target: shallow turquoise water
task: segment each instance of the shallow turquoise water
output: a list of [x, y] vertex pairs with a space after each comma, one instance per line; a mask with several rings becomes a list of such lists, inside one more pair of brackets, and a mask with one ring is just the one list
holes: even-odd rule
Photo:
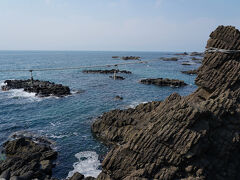
[[[145, 64], [123, 65], [118, 68], [134, 72], [130, 75], [122, 74], [127, 79], [123, 81], [115, 81], [109, 78], [109, 75], [95, 74], [84, 74], [79, 70], [56, 71], [34, 72], [34, 79], [47, 80], [66, 85], [70, 87], [73, 92], [79, 90], [85, 90], [85, 92], [62, 98], [37, 98], [33, 94], [25, 93], [21, 90], [15, 90], [8, 92], [0, 92], [0, 143], [5, 142], [12, 133], [21, 131], [25, 131], [47, 137], [56, 142], [55, 146], [59, 153], [58, 164], [54, 171], [54, 177], [63, 178], [67, 177], [68, 173], [74, 169], [73, 165], [76, 161], [75, 169], [87, 175], [97, 176], [99, 164], [107, 150], [107, 148], [93, 138], [91, 132], [90, 127], [95, 118], [99, 116], [104, 112], [118, 108], [122, 109], [134, 106], [142, 102], [162, 100], [174, 92], [184, 96], [189, 94], [196, 89], [194, 82], [195, 76], [191, 76], [183, 74], [179, 71], [185, 70], [196, 69], [200, 64], [193, 64], [189, 66], [182, 66], [182, 61], [191, 61], [188, 56], [176, 62], [166, 61], [156, 61]], [[11, 69], [57, 68], [66, 67], [72, 67], [90, 65], [98, 65], [118, 63], [122, 63], [124, 60], [112, 59], [112, 56], [141, 56], [144, 61], [157, 59], [161, 57], [172, 57], [174, 53], [160, 52], [102, 52], [74, 51], [70, 52], [56, 51], [0, 51], [0, 70]], [[138, 81], [142, 78], [174, 78], [183, 80], [189, 85], [182, 88], [161, 87], [139, 84]], [[28, 79], [31, 73], [25, 72], [10, 72], [0, 73], [0, 81], [2, 82], [7, 79]], [[113, 100], [116, 95], [122, 96], [125, 100], [121, 101]]]

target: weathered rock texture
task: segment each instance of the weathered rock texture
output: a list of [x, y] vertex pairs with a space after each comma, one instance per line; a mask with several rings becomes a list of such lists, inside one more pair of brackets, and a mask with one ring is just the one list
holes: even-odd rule
[[32, 93], [36, 93], [36, 96], [46, 97], [51, 96], [55, 96], [60, 97], [68, 95], [70, 95], [70, 88], [66, 86], [60, 85], [62, 84], [57, 84], [47, 81], [32, 80], [28, 79], [30, 80], [6, 80], [4, 83], [7, 85], [2, 86], [2, 90], [6, 91], [12, 89], [24, 89], [24, 91]]
[[93, 73], [106, 74], [121, 73], [128, 74], [132, 74], [132, 72], [124, 70], [114, 69], [110, 69], [112, 70], [84, 70], [81, 72], [86, 73]]
[[16, 140], [6, 142], [3, 146], [4, 146], [4, 152], [6, 155], [6, 160], [1, 162], [0, 163], [0, 177], [9, 180], [10, 178], [14, 179], [27, 180], [37, 178], [41, 180], [45, 179], [46, 180], [51, 179], [52, 173], [52, 168], [55, 166], [53, 162], [57, 157], [57, 152], [53, 151], [51, 147], [47, 144], [42, 144], [34, 142], [28, 138], [21, 138]]
[[186, 86], [187, 84], [183, 81], [174, 79], [170, 79], [166, 78], [167, 79], [160, 78], [156, 78], [158, 79], [144, 79], [140, 80], [140, 83], [145, 84], [149, 84], [147, 85], [151, 84], [159, 86], [164, 86], [177, 87]]
[[[194, 93], [186, 97], [182, 97], [177, 94], [170, 95], [167, 99], [162, 102], [153, 102], [139, 106], [134, 109], [120, 110], [116, 110], [103, 114], [92, 126], [92, 131], [100, 138], [114, 145], [110, 152], [106, 156], [102, 164], [103, 168], [102, 172], [97, 179], [161, 179], [166, 180], [185, 179], [234, 180], [240, 179], [240, 81], [240, 53], [228, 54], [217, 52], [212, 53], [206, 53], [201, 67], [199, 68], [196, 83], [199, 87]], [[211, 47], [232, 50], [240, 50], [240, 32], [232, 26], [219, 26], [210, 36], [206, 47]]]

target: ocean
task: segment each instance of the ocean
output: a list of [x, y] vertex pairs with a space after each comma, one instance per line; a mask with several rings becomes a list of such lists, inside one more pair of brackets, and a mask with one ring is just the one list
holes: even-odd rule
[[[95, 177], [101, 172], [101, 162], [108, 150], [108, 148], [96, 140], [91, 133], [91, 125], [95, 119], [105, 112], [115, 109], [121, 109], [132, 108], [141, 103], [152, 101], [159, 101], [163, 100], [172, 93], [176, 92], [183, 96], [188, 95], [197, 88], [194, 82], [196, 75], [190, 75], [182, 74], [180, 71], [196, 69], [201, 65], [191, 60], [191, 56], [185, 56], [178, 61], [150, 61], [152, 60], [157, 60], [162, 57], [176, 57], [175, 52], [122, 52], [72, 51], [0, 51], [0, 70], [21, 69], [61, 68], [122, 63], [127, 62], [119, 59], [112, 59], [112, 56], [140, 56], [143, 61], [149, 61], [148, 63], [126, 65], [118, 66], [119, 70], [127, 70], [132, 72], [132, 74], [122, 74], [126, 79], [122, 81], [110, 79], [108, 74], [83, 74], [82, 70], [42, 71], [33, 72], [34, 79], [45, 80], [69, 86], [73, 94], [67, 97], [59, 98], [54, 97], [42, 98], [36, 97], [34, 93], [28, 93], [21, 90], [11, 90], [7, 92], [0, 91], [0, 140], [1, 146], [13, 133], [32, 134], [36, 136], [43, 136], [54, 142], [54, 147], [59, 153], [57, 161], [57, 165], [53, 172], [53, 176], [61, 179], [70, 176], [77, 171], [87, 176], [91, 176]], [[188, 85], [180, 88], [162, 87], [140, 84], [139, 80], [145, 78], [160, 78], [158, 77], [184, 80]], [[0, 72], [0, 83], [3, 84], [5, 79], [30, 79], [30, 72]], [[192, 65], [181, 65], [185, 61], [190, 61]], [[117, 95], [123, 97], [123, 100], [114, 100]], [[108, 67], [106, 68], [87, 68], [90, 69], [111, 69], [115, 67]], [[75, 92], [84, 90], [81, 94]]]

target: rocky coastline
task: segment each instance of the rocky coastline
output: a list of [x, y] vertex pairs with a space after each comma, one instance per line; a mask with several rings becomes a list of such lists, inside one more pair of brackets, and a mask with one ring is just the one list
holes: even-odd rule
[[128, 60], [140, 60], [141, 58], [142, 57], [136, 56], [121, 56], [123, 57], [117, 56], [112, 56], [113, 59], [117, 59]]
[[[4, 143], [2, 152], [0, 152], [1, 157], [5, 157], [0, 160], [0, 179], [7, 180], [33, 180], [31, 179], [38, 180], [59, 180], [56, 178], [52, 177], [52, 172], [56, 165], [55, 161], [58, 157], [58, 153], [52, 147], [53, 143], [42, 137], [29, 137], [22, 135], [14, 135], [11, 137], [14, 140], [10, 140]], [[97, 178], [91, 177], [87, 177], [77, 172], [72, 176], [66, 180], [94, 180]]]
[[123, 60], [140, 60], [142, 58], [138, 56], [124, 56], [120, 58]]
[[61, 84], [56, 84], [52, 82], [28, 79], [29, 80], [7, 80], [3, 83], [7, 84], [1, 87], [3, 91], [7, 91], [13, 89], [24, 89], [24, 91], [31, 93], [36, 93], [36, 96], [43, 97], [54, 96], [61, 97], [66, 96], [71, 94], [70, 89], [70, 88]]
[[155, 79], [144, 79], [140, 80], [140, 83], [149, 85], [151, 84], [159, 86], [163, 86], [178, 87], [186, 86], [187, 84], [183, 81], [175, 79], [171, 79], [165, 78], [167, 79], [161, 78], [157, 78]]
[[[182, 97], [176, 93], [172, 94], [162, 102], [151, 102], [146, 104], [142, 104], [133, 109], [119, 110], [115, 110], [105, 113], [94, 122], [92, 126], [92, 132], [99, 138], [108, 144], [113, 144], [112, 148], [105, 158], [102, 164], [102, 171], [97, 180], [108, 180], [121, 179], [128, 180], [132, 179], [136, 180], [159, 179], [169, 180], [180, 179], [184, 180], [191, 179], [196, 179], [200, 180], [211, 179], [221, 180], [230, 179], [240, 179], [240, 157], [239, 153], [240, 143], [240, 71], [240, 53], [227, 54], [220, 52], [206, 52], [203, 61], [202, 65], [198, 70], [197, 77], [195, 82], [198, 87], [196, 91], [186, 97]], [[240, 31], [231, 26], [219, 26], [215, 31], [211, 33], [210, 38], [207, 43], [207, 48], [217, 48], [229, 50], [240, 50]]]
[[81, 72], [85, 73], [89, 73], [96, 74], [94, 73], [101, 74], [110, 74], [119, 73], [128, 74], [132, 74], [132, 72], [126, 70], [112, 69], [110, 70], [84, 70]]
[[52, 175], [52, 170], [55, 166], [54, 160], [56, 160], [57, 156], [57, 152], [52, 149], [50, 145], [50, 142], [46, 143], [35, 142], [31, 139], [22, 137], [21, 138], [10, 141], [5, 142], [3, 146], [4, 151], [1, 153], [5, 155], [5, 160], [0, 162], [0, 179], [2, 178], [6, 180], [12, 179], [19, 180], [28, 180], [36, 178], [40, 180], [53, 180]]
[[[202, 65], [197, 71], [197, 77], [195, 81], [198, 89], [190, 95], [182, 97], [175, 92], [163, 101], [156, 101], [138, 105], [136, 108], [131, 108], [123, 110], [114, 110], [105, 113], [94, 122], [91, 128], [94, 135], [103, 142], [112, 147], [102, 163], [102, 171], [97, 178], [89, 177], [85, 177], [79, 173], [75, 173], [69, 180], [113, 180], [117, 179], [130, 180], [143, 180], [154, 179], [173, 180], [177, 179], [186, 180], [196, 179], [200, 180], [213, 179], [219, 180], [232, 179], [240, 179], [240, 154], [239, 154], [240, 142], [240, 53], [227, 54], [220, 52], [206, 52], [203, 61]], [[0, 160], [0, 179], [13, 180], [28, 180], [32, 179], [47, 180], [57, 180], [52, 175], [52, 170], [55, 165], [55, 161], [57, 157], [57, 153], [51, 146], [51, 142], [44, 140], [36, 142], [35, 140], [25, 137], [14, 137], [15, 139], [4, 143], [2, 152], [4, 159]], [[219, 26], [210, 36], [206, 47], [221, 48], [229, 50], [240, 50], [240, 31], [231, 26]], [[25, 90], [29, 92], [34, 92], [40, 95], [49, 95], [51, 91], [42, 89], [46, 89], [48, 85], [53, 88], [65, 87], [65, 88], [55, 95], [62, 97], [65, 91], [70, 93], [70, 89], [62, 85], [55, 85], [54, 83], [33, 80], [9, 80], [5, 82], [8, 85], [2, 87], [4, 90], [24, 88], [34, 84], [35, 89], [40, 88], [40, 90]], [[146, 83], [153, 84], [155, 78], [150, 81], [146, 80]], [[160, 83], [164, 80], [160, 78]]]

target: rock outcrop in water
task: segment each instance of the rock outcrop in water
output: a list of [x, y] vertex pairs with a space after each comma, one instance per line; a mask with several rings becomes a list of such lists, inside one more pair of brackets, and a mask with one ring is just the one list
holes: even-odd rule
[[108, 76], [112, 79], [117, 80], [125, 80], [125, 78], [121, 76]]
[[32, 93], [36, 93], [36, 96], [44, 97], [53, 96], [61, 97], [72, 94], [70, 92], [70, 88], [66, 86], [64, 86], [60, 84], [56, 84], [48, 81], [44, 81], [34, 80], [28, 79], [30, 80], [6, 80], [4, 83], [7, 85], [2, 86], [2, 90], [5, 91], [12, 89], [24, 89], [24, 91]]
[[174, 79], [170, 79], [166, 78], [167, 79], [160, 78], [156, 78], [158, 79], [144, 79], [140, 80], [140, 83], [145, 84], [151, 85], [149, 84], [151, 84], [159, 86], [163, 86], [178, 87], [186, 86], [187, 84], [183, 81]]
[[203, 52], [193, 52], [189, 55], [192, 56], [197, 56], [204, 57], [205, 53]]
[[[115, 144], [105, 158], [102, 164], [103, 169], [97, 180], [110, 179], [162, 179], [166, 180], [185, 179], [197, 179], [201, 180], [208, 179], [213, 180], [240, 179], [240, 80], [240, 53], [206, 52], [202, 65], [199, 69], [196, 81], [198, 88], [195, 92], [188, 96], [182, 97], [175, 93], [162, 102], [153, 102], [146, 104], [139, 105], [134, 109], [120, 110], [116, 110], [103, 114], [92, 126], [92, 130], [95, 135], [110, 144]], [[240, 50], [240, 32], [232, 26], [219, 26], [210, 36], [206, 47], [219, 48], [229, 50]]]
[[189, 54], [186, 52], [182, 53], [178, 53], [174, 55], [184, 56], [187, 56]]
[[182, 73], [191, 75], [196, 74], [197, 74], [197, 70], [189, 70], [187, 71], [181, 71]]
[[132, 72], [124, 70], [114, 69], [110, 69], [112, 70], [84, 70], [81, 72], [86, 73], [91, 73], [95, 74], [93, 73], [104, 74], [108, 74], [121, 73], [128, 74], [132, 74]]
[[140, 60], [141, 57], [137, 56], [124, 56], [120, 58], [123, 60]]
[[4, 153], [6, 157], [6, 159], [0, 162], [0, 179], [2, 178], [6, 180], [12, 179], [23, 180], [28, 180], [36, 178], [40, 180], [50, 180], [52, 175], [52, 168], [56, 165], [52, 162], [57, 158], [57, 153], [51, 148], [49, 144], [37, 143], [28, 138], [21, 138], [12, 141], [8, 141], [3, 145], [4, 149]]
[[181, 58], [175, 57], [171, 57], [169, 58], [163, 57], [159, 59], [162, 59], [160, 60], [167, 61], [177, 61]]

